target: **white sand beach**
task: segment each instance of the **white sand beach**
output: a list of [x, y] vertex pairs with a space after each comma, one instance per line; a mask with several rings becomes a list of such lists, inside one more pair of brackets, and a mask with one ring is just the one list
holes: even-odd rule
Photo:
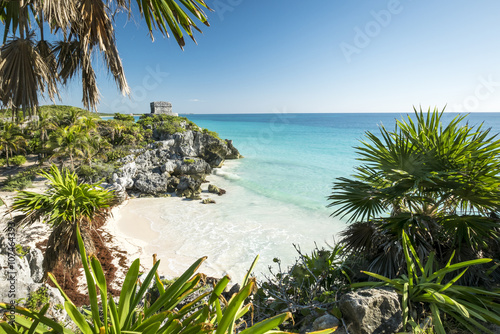
[[[208, 184], [203, 184], [202, 198], [211, 197], [217, 204], [203, 204], [198, 200], [189, 200], [177, 197], [165, 198], [139, 198], [131, 199], [113, 211], [113, 217], [104, 227], [114, 236], [116, 245], [127, 252], [130, 261], [140, 258], [145, 271], [153, 266], [152, 254], [156, 254], [161, 261], [158, 273], [170, 278], [178, 276], [200, 257], [209, 256], [199, 270], [209, 276], [220, 277], [228, 273], [235, 282], [242, 279], [256, 255], [261, 257], [255, 270], [255, 274], [261, 277], [268, 272], [267, 267], [273, 263], [273, 258], [277, 257], [281, 259], [284, 265], [292, 264], [297, 255], [292, 244], [298, 244], [307, 252], [312, 250], [316, 241], [320, 247], [333, 242], [333, 235], [337, 232], [334, 228], [330, 217], [298, 210], [294, 206], [264, 198], [236, 185], [227, 179], [234, 179], [230, 167], [224, 166], [217, 174], [208, 176], [211, 183], [227, 190], [227, 195], [219, 196], [207, 192]], [[311, 226], [310, 221], [316, 221], [315, 225]], [[318, 224], [318, 219], [324, 223]]]

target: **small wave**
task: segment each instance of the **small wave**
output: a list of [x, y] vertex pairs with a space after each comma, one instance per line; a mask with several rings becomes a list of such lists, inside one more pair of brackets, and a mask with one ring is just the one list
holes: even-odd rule
[[229, 172], [218, 169], [217, 168], [214, 172], [214, 174], [222, 177], [228, 180], [234, 181], [239, 180], [242, 178], [238, 175], [234, 173]]

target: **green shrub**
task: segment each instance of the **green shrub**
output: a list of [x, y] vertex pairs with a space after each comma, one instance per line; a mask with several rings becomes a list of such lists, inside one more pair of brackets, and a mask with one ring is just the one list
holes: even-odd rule
[[222, 139], [220, 138], [218, 133], [213, 131], [211, 131], [207, 129], [203, 129], [202, 133], [209, 135], [217, 139], [222, 141]]
[[123, 114], [119, 113], [115, 113], [113, 117], [116, 121], [117, 120], [129, 122], [135, 122], [135, 120], [134, 116], [130, 115]]
[[130, 149], [130, 147], [118, 146], [117, 146], [107, 152], [106, 153], [106, 158], [108, 162], [111, 162], [125, 157], [131, 154]]
[[[480, 322], [489, 322], [500, 326], [500, 305], [498, 301], [500, 297], [500, 293], [490, 291], [475, 287], [461, 286], [455, 284], [471, 266], [492, 262], [491, 259], [479, 259], [451, 264], [455, 251], [446, 265], [438, 270], [434, 270], [435, 262], [434, 258], [435, 253], [431, 252], [425, 264], [418, 255], [407, 234], [403, 230], [402, 235], [402, 243], [408, 275], [403, 275], [399, 278], [392, 279], [370, 272], [363, 272], [368, 275], [383, 282], [364, 282], [352, 284], [352, 288], [358, 288], [384, 286], [389, 286], [395, 289], [402, 297], [403, 324], [411, 326], [414, 331], [418, 331], [419, 325], [427, 316], [431, 315], [435, 332], [439, 334], [446, 334], [441, 318], [441, 313], [445, 313], [473, 333], [493, 333]], [[451, 279], [444, 278], [457, 270], [463, 270]], [[426, 308], [418, 315], [417, 310], [421, 304]]]
[[20, 244], [16, 244], [15, 247], [17, 253], [21, 259], [27, 254], [29, 253], [30, 247], [28, 246], [23, 246]]
[[196, 124], [184, 117], [165, 115], [145, 115], [141, 116], [137, 123], [145, 128], [150, 127], [156, 130], [158, 135], [159, 136], [167, 134], [168, 135], [176, 133], [183, 132], [187, 130], [194, 130], [196, 131], [200, 129]]
[[20, 166], [24, 164], [27, 160], [25, 156], [21, 155], [17, 155], [9, 159], [9, 162], [17, 166]]
[[[281, 261], [275, 257], [274, 261], [278, 267], [277, 273], [269, 266], [270, 275], [265, 281], [260, 282], [260, 286], [254, 300], [257, 317], [259, 319], [275, 315], [284, 310], [292, 312], [296, 323], [300, 323], [308, 316], [329, 311], [340, 317], [340, 313], [336, 307], [336, 296], [342, 291], [347, 290], [350, 282], [351, 271], [346, 262], [348, 255], [340, 244], [330, 249], [315, 248], [310, 255], [304, 254], [296, 247], [299, 256], [294, 265], [285, 270], [281, 269]], [[294, 329], [293, 326], [287, 329]]]
[[2, 158], [0, 158], [0, 167], [2, 167], [6, 165], [6, 159]]
[[123, 134], [121, 140], [121, 144], [124, 145], [132, 145], [136, 143], [136, 142], [140, 142], [142, 139], [142, 135], [138, 134], [135, 135], [135, 136], [131, 134]]
[[156, 130], [159, 136], [167, 134], [168, 135], [170, 135], [176, 133], [181, 133], [186, 131], [186, 129], [180, 125], [180, 123], [176, 121], [177, 122], [167, 123], [165, 122], [156, 127]]
[[42, 286], [35, 291], [34, 292], [30, 292], [29, 296], [26, 302], [26, 308], [27, 308], [32, 311], [37, 311], [43, 306], [49, 302], [48, 292], [47, 294], [48, 289], [47, 288]]
[[13, 176], [8, 176], [6, 182], [5, 180], [1, 189], [4, 191], [18, 191], [30, 187], [36, 175], [40, 171], [40, 167], [36, 167], [19, 173]]
[[112, 164], [108, 164], [100, 163], [99, 164], [95, 164], [91, 166], [87, 165], [81, 165], [76, 171], [80, 179], [87, 183], [95, 183], [104, 180], [108, 181], [111, 177], [116, 167]]

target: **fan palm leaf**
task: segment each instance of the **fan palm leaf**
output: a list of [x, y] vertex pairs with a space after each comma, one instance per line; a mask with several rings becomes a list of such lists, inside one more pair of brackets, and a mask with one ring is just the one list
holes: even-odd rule
[[2, 88], [2, 93], [1, 100], [4, 105], [13, 107], [14, 109], [23, 108], [23, 110], [30, 110], [39, 105], [38, 97], [40, 93], [46, 93], [52, 101], [58, 93], [55, 74], [50, 68], [45, 59], [36, 48], [34, 40], [34, 33], [32, 32], [25, 38], [12, 38], [2, 46], [0, 56], [0, 72]]
[[424, 256], [432, 251], [436, 252], [438, 259], [445, 257], [452, 250], [457, 250], [460, 260], [474, 259], [485, 253], [492, 254], [498, 247], [500, 223], [496, 216], [500, 209], [500, 140], [481, 125], [473, 127], [464, 122], [465, 116], [457, 116], [445, 125], [442, 121], [443, 112], [429, 110], [425, 114], [421, 109], [412, 117], [397, 121], [394, 130], [390, 131], [384, 127], [380, 126], [380, 134], [366, 133], [365, 140], [355, 149], [363, 165], [356, 168], [356, 173], [350, 178], [338, 178], [333, 186], [330, 205], [336, 208], [331, 215], [345, 218], [350, 222], [358, 222], [346, 230], [342, 240], [350, 250], [367, 253], [375, 272], [387, 269], [384, 273], [392, 277], [399, 272], [397, 258], [399, 252], [395, 245], [401, 242], [400, 236], [403, 231], [411, 237], [420, 256]]
[[[76, 75], [80, 75], [82, 80], [83, 106], [88, 109], [96, 110], [99, 102], [99, 94], [93, 62], [97, 53], [101, 54], [106, 68], [111, 75], [122, 94], [127, 96], [130, 92], [121, 59], [116, 44], [114, 26], [114, 15], [123, 10], [129, 13], [129, 19], [134, 9], [131, 1], [123, 0], [114, 1], [106, 0], [46, 0], [42, 1], [28, 0], [12, 1], [0, 0], [0, 18], [4, 27], [4, 43], [0, 51], [0, 88], [1, 100], [4, 105], [11, 106], [16, 114], [18, 108], [35, 112], [38, 105], [38, 93], [46, 93], [51, 100], [58, 96], [57, 79], [64, 85]], [[171, 33], [181, 48], [185, 46], [184, 34], [188, 36], [196, 42], [192, 30], [202, 31], [197, 27], [196, 22], [200, 22], [208, 26], [208, 19], [202, 8], [211, 10], [203, 0], [137, 0], [135, 3], [142, 17], [146, 21], [151, 37], [155, 29], [168, 38]], [[44, 23], [48, 23], [52, 35], [63, 38], [57, 42], [55, 52], [51, 52], [52, 48], [44, 39]], [[36, 28], [40, 30], [40, 41], [36, 44], [33, 33], [29, 31]], [[57, 55], [57, 69], [54, 65], [54, 55]], [[8, 35], [13, 37], [7, 42]]]

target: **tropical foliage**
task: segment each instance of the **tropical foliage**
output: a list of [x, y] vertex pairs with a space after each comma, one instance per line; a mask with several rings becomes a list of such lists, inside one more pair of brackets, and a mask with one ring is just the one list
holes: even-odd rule
[[[0, 16], [4, 29], [4, 37], [0, 52], [0, 99], [3, 104], [13, 110], [12, 116], [20, 120], [19, 109], [34, 115], [39, 104], [39, 96], [44, 94], [52, 100], [59, 96], [59, 84], [65, 84], [74, 77], [81, 77], [83, 96], [83, 103], [86, 109], [95, 109], [99, 100], [99, 95], [94, 68], [95, 59], [102, 59], [105, 67], [123, 94], [128, 94], [129, 90], [122, 63], [116, 44], [114, 25], [115, 16], [124, 12], [130, 20], [132, 12], [139, 12], [146, 23], [152, 39], [155, 30], [168, 37], [172, 34], [181, 48], [185, 45], [185, 34], [194, 40], [193, 29], [201, 31], [195, 23], [200, 22], [208, 26], [207, 18], [202, 8], [209, 9], [204, 0], [151, 0], [123, 1], [95, 0], [80, 1], [64, 0], [50, 0], [41, 2], [33, 0], [15, 1], [1, 0], [0, 5]], [[95, 57], [94, 53], [100, 53], [103, 57]]]
[[[100, 263], [94, 255], [87, 257], [81, 236], [77, 227], [77, 236], [91, 304], [91, 320], [86, 320], [69, 298], [60, 290], [66, 300], [64, 306], [76, 327], [83, 333], [174, 333], [233, 333], [240, 318], [250, 311], [251, 304], [244, 304], [254, 288], [255, 282], [248, 273], [244, 280], [240, 291], [232, 296], [228, 302], [221, 295], [230, 279], [226, 276], [210, 291], [201, 294], [181, 307], [175, 307], [198, 290], [203, 275], [194, 273], [206, 258], [199, 259], [169, 287], [165, 288], [159, 279], [157, 271], [160, 261], [156, 262], [141, 284], [138, 284], [140, 264], [138, 259], [133, 262], [124, 280], [118, 302], [108, 295], [106, 280]], [[39, 311], [33, 311], [16, 306], [15, 327], [0, 321], [0, 326], [9, 333], [19, 333], [29, 329], [31, 333], [41, 329], [43, 325], [61, 333], [74, 333], [69, 329], [64, 327], [45, 316], [48, 304]], [[241, 331], [242, 334], [277, 333], [274, 329], [291, 316], [288, 312], [265, 320]], [[160, 297], [150, 305], [139, 306], [148, 288], [154, 280], [160, 292]], [[102, 312], [99, 307], [98, 295], [100, 295]], [[321, 332], [325, 334], [335, 331], [333, 329]], [[0, 307], [7, 308], [8, 304], [0, 304]], [[50, 275], [54, 283], [59, 287], [56, 280]]]
[[[403, 275], [399, 278], [392, 279], [370, 272], [363, 272], [383, 282], [365, 282], [352, 284], [354, 288], [366, 287], [389, 286], [393, 288], [402, 296], [403, 324], [412, 326], [412, 332], [418, 332], [425, 317], [430, 313], [435, 332], [439, 334], [446, 334], [441, 318], [443, 312], [465, 327], [472, 333], [494, 333], [484, 326], [484, 321], [500, 325], [500, 305], [498, 301], [500, 297], [500, 293], [473, 287], [462, 286], [455, 284], [471, 266], [492, 262], [491, 259], [479, 259], [451, 264], [453, 253], [445, 266], [435, 271], [434, 252], [430, 253], [429, 257], [425, 263], [420, 258], [407, 235], [403, 230], [402, 239], [404, 258], [406, 262], [408, 275]], [[445, 280], [446, 276], [459, 270], [462, 270], [450, 280]], [[418, 309], [418, 305], [424, 304], [424, 308]]]
[[43, 194], [32, 192], [22, 191], [17, 194], [10, 210], [12, 212], [16, 211], [23, 214], [16, 217], [16, 224], [23, 227], [28, 226], [38, 221], [42, 220], [51, 226], [52, 230], [47, 243], [43, 265], [45, 274], [53, 270], [57, 264], [61, 262], [67, 267], [73, 267], [78, 261], [79, 255], [76, 237], [79, 232], [77, 226], [81, 226], [83, 236], [87, 249], [93, 251], [94, 247], [90, 231], [95, 219], [104, 219], [109, 213], [107, 209], [114, 202], [114, 194], [102, 189], [98, 184], [91, 184], [79, 183], [77, 174], [66, 170], [60, 171], [54, 164], [49, 171], [41, 171], [40, 175], [48, 179], [50, 183], [48, 190]]
[[9, 167], [9, 160], [12, 156], [14, 152], [18, 152], [23, 150], [26, 143], [26, 140], [18, 126], [12, 123], [4, 123], [1, 129], [0, 134], [0, 149], [5, 153], [6, 157], [6, 163]]
[[[342, 233], [345, 246], [363, 256], [368, 262], [368, 270], [390, 277], [395, 277], [405, 272], [403, 249], [400, 235], [404, 231], [409, 235], [420, 257], [425, 259], [432, 251], [441, 264], [446, 263], [452, 252], [456, 250], [454, 261], [462, 261], [491, 256], [495, 258], [498, 254], [499, 221], [497, 214], [500, 208], [500, 141], [481, 125], [475, 127], [465, 123], [465, 116], [457, 116], [447, 124], [442, 123], [443, 112], [433, 111], [424, 112], [415, 110], [414, 119], [398, 120], [392, 132], [380, 126], [380, 135], [366, 133], [366, 138], [356, 150], [363, 165], [357, 167], [353, 178], [340, 178], [334, 183], [331, 204], [335, 209], [333, 216], [347, 217], [352, 224]], [[475, 285], [486, 282], [485, 271], [479, 267], [461, 279]]]
[[298, 246], [294, 247], [299, 255], [292, 267], [282, 268], [281, 259], [275, 258], [274, 263], [277, 269], [269, 266], [269, 274], [259, 284], [259, 288], [254, 298], [255, 312], [257, 319], [262, 319], [270, 316], [274, 316], [282, 312], [291, 312], [295, 322], [283, 324], [289, 330], [296, 330], [305, 324], [311, 323], [316, 318], [327, 313], [332, 313], [339, 318], [342, 318], [338, 306], [338, 298], [341, 294], [349, 289], [350, 279], [352, 272], [349, 266], [349, 259], [342, 245], [338, 244], [328, 248], [315, 248], [308, 254], [303, 253]]

